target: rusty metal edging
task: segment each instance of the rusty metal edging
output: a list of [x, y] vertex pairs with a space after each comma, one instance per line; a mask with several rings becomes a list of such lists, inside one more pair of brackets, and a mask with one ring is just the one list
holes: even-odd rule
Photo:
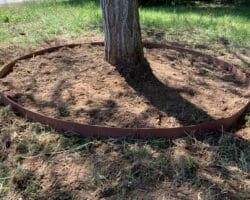
[[[117, 128], [109, 127], [95, 126], [68, 121], [57, 119], [43, 115], [39, 113], [34, 112], [22, 106], [5, 95], [0, 90], [0, 100], [4, 105], [8, 105], [16, 112], [22, 116], [26, 118], [49, 126], [57, 130], [69, 132], [76, 133], [83, 137], [89, 136], [108, 137], [121, 137], [125, 136], [146, 137], [176, 138], [184, 136], [188, 134], [193, 134], [204, 133], [221, 130], [221, 129], [228, 130], [237, 122], [240, 117], [250, 105], [250, 101], [241, 109], [230, 117], [220, 119], [208, 122], [201, 123], [197, 125], [179, 127], [175, 128]], [[145, 41], [144, 46], [148, 48], [152, 48], [171, 49], [179, 52], [192, 54], [192, 55], [205, 58], [210, 62], [217, 66], [218, 68], [226, 70], [237, 76], [240, 80], [245, 82], [250, 89], [250, 77], [248, 73], [228, 63], [221, 60], [205, 54], [195, 51], [183, 48], [171, 46], [163, 44], [158, 44], [146, 42]], [[51, 52], [55, 51], [63, 47], [68, 47], [72, 48], [77, 46], [81, 46], [83, 44], [70, 44], [68, 45], [64, 45], [52, 47], [31, 53], [16, 59], [4, 66], [0, 73], [0, 78], [2, 78], [12, 71], [11, 70], [17, 61], [29, 58]], [[94, 42], [92, 43], [86, 43], [84, 44], [104, 46], [103, 42]]]

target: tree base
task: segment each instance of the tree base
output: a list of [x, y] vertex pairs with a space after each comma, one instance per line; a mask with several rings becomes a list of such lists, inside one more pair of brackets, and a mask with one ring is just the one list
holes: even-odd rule
[[131, 66], [125, 65], [116, 65], [116, 67], [119, 72], [128, 82], [132, 82], [136, 83], [144, 81], [149, 81], [153, 79], [154, 79], [154, 74], [153, 76], [152, 70], [148, 61], [144, 58], [142, 62], [140, 64], [136, 65], [129, 65]]

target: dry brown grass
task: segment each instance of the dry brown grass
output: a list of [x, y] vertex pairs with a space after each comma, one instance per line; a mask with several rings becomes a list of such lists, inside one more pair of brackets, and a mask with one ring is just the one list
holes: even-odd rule
[[52, 130], [37, 123], [30, 122], [18, 117], [6, 107], [0, 107], [0, 128], [1, 136], [7, 132], [12, 140], [8, 149], [2, 139], [1, 152], [0, 176], [1, 189], [0, 194], [2, 199], [10, 199], [11, 196], [27, 199], [132, 199], [136, 197], [144, 199], [186, 199], [249, 199], [250, 146], [249, 141], [232, 133], [219, 133], [197, 138], [189, 137], [175, 140], [155, 139], [147, 140], [127, 138], [113, 139], [80, 138], [63, 136]]

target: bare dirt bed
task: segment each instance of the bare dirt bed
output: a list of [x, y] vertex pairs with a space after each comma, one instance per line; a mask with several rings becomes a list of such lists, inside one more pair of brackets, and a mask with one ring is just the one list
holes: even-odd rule
[[6, 77], [0, 80], [0, 88], [7, 94], [22, 105], [32, 110], [37, 111], [46, 115], [62, 119], [95, 125], [99, 125], [115, 127], [155, 127], [159, 128], [168, 127], [176, 127], [184, 125], [192, 125], [213, 119], [226, 117], [237, 111], [249, 100], [250, 92], [248, 88], [227, 72], [219, 70], [214, 66], [203, 59], [169, 50], [149, 49], [144, 49], [146, 57], [152, 70], [145, 69], [144, 72], [134, 73], [130, 68], [122, 67], [115, 68], [104, 61], [104, 48], [97, 46], [84, 45], [76, 48], [63, 48], [57, 51], [18, 62], [11, 73]]

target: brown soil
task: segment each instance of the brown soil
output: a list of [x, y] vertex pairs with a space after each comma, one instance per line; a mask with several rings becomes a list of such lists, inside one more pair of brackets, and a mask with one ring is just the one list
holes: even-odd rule
[[25, 107], [52, 117], [95, 125], [99, 125], [115, 127], [156, 127], [160, 128], [167, 127], [177, 127], [183, 125], [191, 125], [210, 120], [226, 117], [237, 111], [249, 100], [250, 92], [244, 85], [228, 73], [217, 69], [203, 59], [169, 50], [145, 49], [145, 54], [152, 71], [145, 67], [143, 72], [137, 73], [131, 68], [111, 66], [103, 60], [104, 56], [104, 51], [103, 47], [85, 45], [77, 48], [63, 48], [58, 51], [18, 62], [11, 73], [5, 78], [0, 80], [2, 90]]

